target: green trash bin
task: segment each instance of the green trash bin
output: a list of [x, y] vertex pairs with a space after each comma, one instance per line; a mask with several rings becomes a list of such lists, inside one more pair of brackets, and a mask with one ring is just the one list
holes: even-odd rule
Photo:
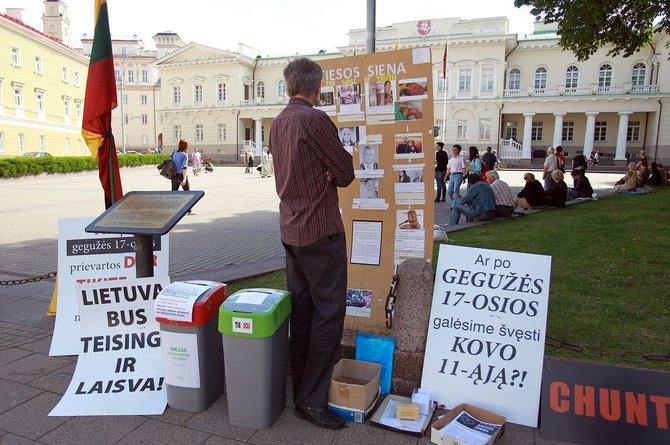
[[291, 311], [290, 292], [273, 289], [256, 288], [241, 290], [229, 296], [219, 310], [219, 330], [222, 335], [224, 358], [226, 390], [230, 424], [247, 428], [262, 429], [271, 427], [286, 406], [286, 364], [288, 349], [288, 318]]

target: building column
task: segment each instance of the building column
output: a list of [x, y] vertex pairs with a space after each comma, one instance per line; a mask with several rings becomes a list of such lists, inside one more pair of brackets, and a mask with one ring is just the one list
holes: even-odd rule
[[586, 112], [587, 119], [585, 133], [583, 154], [588, 158], [593, 150], [594, 139], [595, 127], [595, 118], [600, 112]]
[[625, 161], [626, 159], [627, 136], [627, 132], [629, 116], [634, 112], [631, 111], [623, 111], [618, 113], [619, 115], [619, 121], [618, 134], [614, 161]]
[[262, 151], [262, 147], [263, 143], [262, 138], [262, 118], [253, 118], [254, 122], [255, 130], [255, 140], [256, 148], [255, 153], [256, 155], [260, 155]]
[[528, 113], [523, 113], [525, 119], [522, 146], [522, 152], [521, 159], [531, 160], [532, 156], [531, 149], [532, 149], [531, 145], [532, 123], [533, 118], [535, 114], [530, 112]]
[[562, 132], [563, 122], [564, 116], [568, 113], [564, 112], [554, 112], [555, 119], [554, 130], [553, 140], [553, 144], [552, 144], [554, 148], [562, 144]]

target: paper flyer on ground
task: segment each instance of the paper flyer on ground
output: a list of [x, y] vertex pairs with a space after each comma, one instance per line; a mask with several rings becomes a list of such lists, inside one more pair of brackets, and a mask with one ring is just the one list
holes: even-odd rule
[[472, 416], [465, 411], [461, 411], [455, 418], [440, 430], [442, 433], [469, 445], [477, 445], [486, 443], [501, 427], [501, 425], [484, 422]]
[[154, 314], [154, 301], [163, 287], [169, 284], [169, 277], [152, 277], [124, 281], [122, 285], [115, 284], [112, 288], [107, 282], [77, 285], [81, 332], [79, 343], [80, 350], [76, 368], [69, 386], [58, 405], [50, 412], [50, 416], [140, 415], [157, 415], [163, 413], [167, 403], [161, 347], [160, 328]]

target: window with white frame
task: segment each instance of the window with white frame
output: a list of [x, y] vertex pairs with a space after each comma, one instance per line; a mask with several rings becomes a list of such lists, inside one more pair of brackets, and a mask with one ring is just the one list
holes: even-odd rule
[[566, 69], [565, 82], [565, 88], [578, 88], [579, 78], [579, 69], [576, 65], [571, 65]]
[[62, 81], [66, 83], [70, 82], [69, 81], [69, 71], [67, 66], [62, 66]]
[[5, 138], [4, 132], [0, 132], [0, 152], [4, 152], [5, 146], [5, 142], [4, 144]]
[[443, 76], [442, 65], [439, 65], [436, 74], [436, 80], [435, 84], [436, 86], [436, 90], [435, 94], [441, 97], [448, 92], [449, 78], [449, 74], [448, 72], [446, 80]]
[[225, 103], [227, 96], [227, 87], [226, 83], [221, 83], [220, 81], [217, 86], [217, 101], [220, 105], [221, 104]]
[[200, 142], [204, 140], [204, 129], [203, 124], [196, 124], [195, 127], [195, 140]]
[[39, 150], [40, 152], [44, 152], [46, 148], [46, 138], [44, 135], [40, 135], [39, 138]]
[[539, 122], [534, 121], [532, 122], [531, 133], [531, 141], [542, 141], [543, 139], [543, 122], [539, 121]]
[[16, 67], [20, 67], [21, 65], [21, 52], [20, 48], [16, 46], [12, 46], [11, 49], [11, 62], [12, 66]]
[[182, 130], [181, 125], [173, 125], [173, 141], [175, 142], [179, 142], [177, 141], [181, 140], [182, 134]]
[[133, 68], [129, 68], [127, 72], [127, 78], [129, 83], [134, 83], [135, 81], [135, 71]]
[[148, 96], [146, 94], [142, 94], [140, 97], [141, 101], [141, 105], [147, 105], [148, 103]]
[[613, 71], [611, 64], [604, 64], [600, 66], [598, 73], [598, 87], [604, 88], [611, 87], [612, 83], [612, 79]]
[[508, 139], [517, 140], [517, 123], [515, 122], [506, 122], [505, 129], [505, 139]]
[[511, 90], [519, 90], [521, 87], [521, 73], [520, 69], [516, 68], [514, 68], [509, 71], [508, 80], [508, 89]]
[[218, 141], [222, 141], [227, 139], [227, 135], [226, 124], [220, 123], [217, 126], [217, 139]]
[[285, 80], [282, 79], [277, 82], [277, 97], [286, 97], [287, 93], [287, 89]]
[[16, 109], [22, 109], [24, 105], [23, 96], [23, 86], [15, 83], [13, 86], [14, 104]]
[[459, 79], [458, 88], [459, 92], [469, 92], [471, 88], [471, 69], [459, 69]]
[[148, 83], [149, 79], [149, 74], [148, 69], [144, 68], [141, 71], [141, 82], [144, 83]]
[[443, 123], [444, 122], [440, 119], [436, 119], [434, 123], [434, 136], [437, 137], [442, 135]]
[[595, 124], [594, 138], [594, 142], [606, 142], [607, 138], [607, 122], [605, 121], [596, 121]]
[[71, 141], [70, 138], [66, 138], [65, 141], [65, 152], [69, 154], [70, 152]]
[[202, 106], [203, 98], [203, 85], [196, 84], [193, 91], [194, 93], [194, 104], [197, 106]]
[[491, 138], [491, 123], [492, 123], [491, 119], [480, 119], [479, 122], [479, 140], [490, 140]]
[[36, 99], [37, 111], [42, 114], [45, 110], [44, 95], [44, 91], [39, 90], [37, 91], [36, 92]]
[[145, 147], [146, 146], [149, 144], [149, 136], [147, 135], [143, 135], [141, 137], [142, 143]]
[[77, 71], [75, 71], [74, 74], [74, 84], [76, 87], [80, 87], [81, 83], [80, 78], [80, 73]]
[[547, 85], [547, 71], [545, 67], [539, 67], [535, 70], [534, 77], [534, 89], [546, 89]]
[[172, 101], [174, 106], [181, 106], [181, 86], [172, 86]]
[[468, 121], [459, 119], [458, 121], [457, 119], [457, 139], [459, 140], [463, 140], [467, 139], [468, 135]]
[[639, 142], [640, 138], [641, 122], [639, 121], [629, 121], [627, 129], [627, 142]]
[[141, 124], [143, 125], [147, 125], [148, 123], [148, 114], [144, 113], [142, 114], [141, 115]]
[[256, 85], [256, 98], [260, 98], [261, 99], [265, 98], [265, 89], [264, 82], [262, 81], [258, 81]]
[[82, 118], [82, 101], [78, 100], [75, 100], [75, 105], [76, 117], [78, 120]]
[[483, 68], [481, 71], [481, 91], [493, 91], [494, 87], [495, 77], [495, 70], [492, 68]]
[[569, 142], [573, 142], [574, 140], [575, 128], [575, 122], [573, 121], [565, 121], [563, 122], [562, 133], [562, 141]]
[[18, 136], [18, 149], [19, 153], [23, 153], [25, 148], [25, 137], [24, 133], [19, 133]]
[[82, 153], [82, 147], [81, 140], [78, 139], [77, 142], [77, 153], [80, 154]]
[[64, 116], [66, 119], [70, 118], [70, 98], [64, 97], [63, 100], [63, 110]]
[[114, 71], [115, 75], [115, 80], [117, 84], [121, 82], [121, 73], [120, 69], [116, 69], [115, 67]]
[[641, 86], [645, 85], [646, 81], [646, 64], [639, 62], [634, 65], [632, 69], [632, 73], [631, 82], [632, 86]]
[[41, 75], [43, 67], [42, 66], [42, 57], [36, 55], [35, 58], [34, 72]]

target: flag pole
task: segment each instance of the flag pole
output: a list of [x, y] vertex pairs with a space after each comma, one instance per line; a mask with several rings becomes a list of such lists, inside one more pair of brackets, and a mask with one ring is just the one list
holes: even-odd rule
[[441, 140], [443, 144], [445, 142], [446, 134], [446, 108], [448, 87], [446, 79], [447, 68], [448, 40], [445, 43], [445, 47], [443, 59], [443, 106], [442, 127], [442, 131]]

